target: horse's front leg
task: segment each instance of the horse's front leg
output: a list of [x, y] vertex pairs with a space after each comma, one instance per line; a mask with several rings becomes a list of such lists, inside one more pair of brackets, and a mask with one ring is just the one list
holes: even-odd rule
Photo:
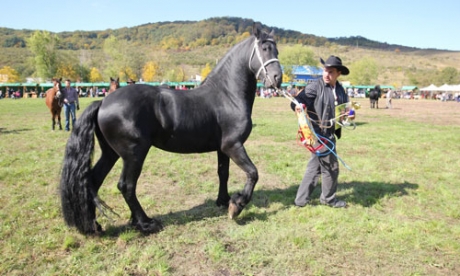
[[59, 130], [62, 130], [61, 117], [59, 112], [58, 117], [58, 122]]
[[219, 150], [217, 151], [218, 159], [218, 168], [217, 170], [219, 178], [219, 189], [218, 196], [216, 201], [216, 205], [220, 207], [221, 206], [223, 206], [228, 207], [229, 205], [230, 197], [228, 193], [229, 168], [230, 158], [221, 151]]
[[243, 191], [236, 193], [231, 197], [228, 210], [230, 219], [232, 219], [237, 217], [242, 211], [251, 199], [256, 184], [258, 180], [258, 173], [257, 169], [248, 156], [244, 147], [242, 144], [237, 144], [231, 148], [226, 151], [232, 160], [246, 173], [247, 179]]

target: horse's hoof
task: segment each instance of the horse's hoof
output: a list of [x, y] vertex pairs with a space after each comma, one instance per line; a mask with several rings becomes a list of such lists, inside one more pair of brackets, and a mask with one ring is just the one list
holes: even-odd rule
[[234, 219], [238, 216], [241, 211], [239, 211], [237, 205], [232, 202], [232, 203], [229, 204], [228, 211], [228, 215], [230, 219]]
[[148, 221], [144, 222], [137, 222], [132, 225], [138, 230], [144, 234], [148, 234], [157, 233], [163, 230], [163, 226], [161, 222], [153, 218]]
[[239, 193], [235, 193], [230, 200], [228, 210], [229, 218], [232, 219], [236, 218], [242, 211], [246, 205], [244, 202], [244, 196]]

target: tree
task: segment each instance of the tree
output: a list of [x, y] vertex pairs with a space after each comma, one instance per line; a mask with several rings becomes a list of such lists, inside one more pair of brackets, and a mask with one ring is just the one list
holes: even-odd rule
[[118, 75], [122, 80], [126, 80], [131, 79], [136, 80], [137, 78], [137, 77], [132, 68], [128, 66], [124, 66], [126, 67], [121, 68], [121, 70]]
[[110, 35], [104, 42], [103, 51], [106, 57], [106, 62], [104, 72], [105, 76], [112, 77], [119, 76], [120, 72], [123, 72], [124, 76], [126, 76], [126, 72], [124, 72], [127, 65], [126, 59], [127, 47], [126, 41], [122, 41], [117, 39], [114, 35]]
[[148, 62], [147, 62], [143, 68], [143, 71], [142, 76], [143, 80], [149, 82], [154, 81], [158, 71], [159, 71], [159, 66], [157, 63], [150, 61]]
[[27, 46], [34, 55], [34, 63], [37, 75], [42, 78], [47, 79], [56, 76], [57, 71], [58, 67], [58, 57], [57, 48], [60, 40], [57, 35], [53, 35], [48, 32], [44, 31], [35, 31], [32, 35], [27, 41]]
[[92, 69], [91, 67], [90, 75], [89, 80], [90, 78], [90, 82], [99, 82], [103, 81], [103, 78], [101, 74], [97, 68], [93, 67]]
[[20, 82], [20, 77], [18, 72], [14, 69], [9, 66], [4, 66], [4, 67], [0, 69], [0, 81], [8, 82], [11, 83]]
[[201, 70], [201, 79], [204, 80], [212, 70], [212, 69], [209, 63], [206, 63], [205, 67]]
[[350, 65], [350, 73], [348, 79], [352, 84], [357, 85], [375, 85], [378, 78], [378, 66], [376, 62], [373, 58], [369, 57], [365, 57]]
[[317, 66], [318, 62], [314, 57], [314, 52], [310, 48], [300, 45], [295, 45], [293, 46], [287, 46], [280, 52], [279, 57], [280, 62], [284, 68], [284, 72], [287, 76], [287, 78], [292, 79], [294, 78], [293, 71], [293, 66], [305, 66], [303, 65]]
[[439, 78], [439, 83], [444, 84], [450, 84], [450, 85], [454, 84], [458, 84], [460, 81], [460, 75], [456, 68], [451, 67], [447, 67], [443, 69], [442, 69], [439, 75], [438, 80]]

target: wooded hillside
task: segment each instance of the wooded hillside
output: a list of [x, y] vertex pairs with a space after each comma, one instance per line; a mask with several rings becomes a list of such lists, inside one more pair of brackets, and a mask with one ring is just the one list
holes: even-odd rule
[[[78, 64], [80, 68], [85, 67], [87, 72], [93, 66], [104, 72], [105, 58], [103, 51], [105, 41], [112, 36], [121, 41], [125, 41], [130, 53], [139, 59], [133, 69], [133, 74], [140, 78], [142, 66], [149, 61], [156, 61], [165, 75], [169, 67], [171, 71], [180, 67], [186, 77], [199, 74], [201, 69], [207, 64], [213, 64], [228, 51], [230, 47], [247, 36], [252, 30], [253, 20], [249, 19], [226, 17], [220, 17], [199, 21], [182, 21], [149, 23], [131, 28], [111, 29], [96, 31], [81, 31], [57, 33], [60, 39], [57, 49], [69, 60]], [[261, 25], [263, 29], [275, 31], [280, 51], [286, 46], [299, 44], [310, 47], [318, 58], [334, 54], [342, 57], [345, 64], [350, 64], [366, 56], [372, 57], [378, 62], [379, 70], [379, 82], [394, 85], [425, 85], [433, 82], [432, 76], [440, 73], [444, 68], [451, 67], [460, 70], [460, 52], [444, 51], [433, 49], [420, 49], [372, 41], [362, 37], [351, 37], [329, 38], [301, 33], [296, 31], [280, 29], [274, 26]], [[22, 78], [34, 75], [34, 67], [31, 59], [32, 55], [27, 47], [27, 40], [36, 30], [17, 30], [5, 28], [0, 28], [0, 67], [9, 66], [18, 71]]]

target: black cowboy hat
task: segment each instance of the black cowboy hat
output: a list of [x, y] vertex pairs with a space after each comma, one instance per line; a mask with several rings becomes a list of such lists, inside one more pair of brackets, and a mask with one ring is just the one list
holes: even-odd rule
[[326, 63], [321, 57], [320, 59], [321, 63], [326, 67], [332, 67], [336, 68], [340, 71], [342, 75], [347, 75], [349, 74], [349, 70], [346, 66], [342, 65], [342, 62], [340, 58], [332, 55], [326, 60]]

